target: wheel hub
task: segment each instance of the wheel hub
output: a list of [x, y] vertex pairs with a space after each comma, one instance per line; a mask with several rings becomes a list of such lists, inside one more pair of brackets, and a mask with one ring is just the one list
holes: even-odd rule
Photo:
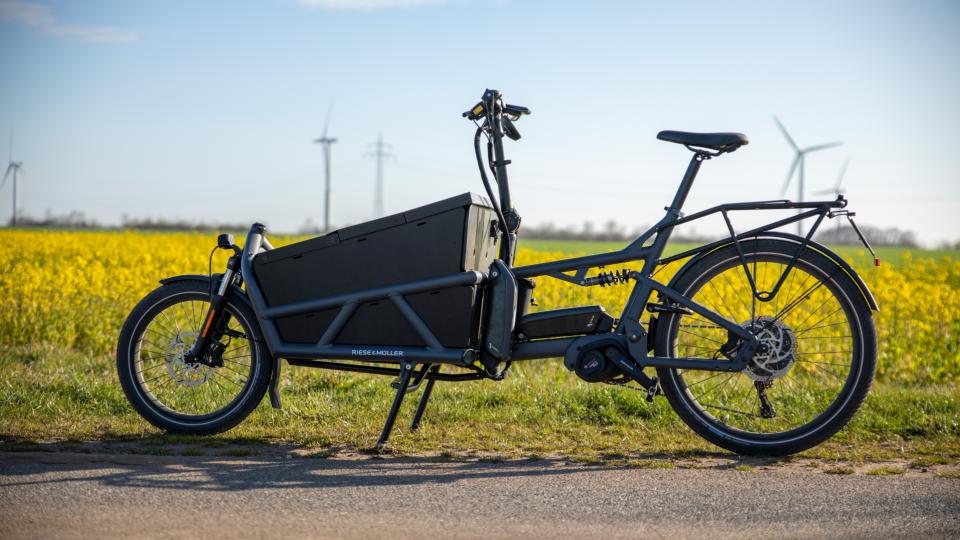
[[185, 359], [192, 347], [200, 333], [193, 331], [182, 331], [175, 335], [168, 347], [168, 354], [165, 356], [169, 375], [179, 384], [192, 387], [204, 384], [211, 374], [209, 366], [197, 362], [187, 363]]
[[749, 321], [744, 322], [741, 326], [755, 335], [760, 342], [761, 346], [748, 363], [744, 372], [753, 380], [765, 383], [782, 377], [787, 374], [795, 362], [797, 353], [797, 343], [796, 336], [793, 330], [781, 321], [770, 316], [761, 316]]

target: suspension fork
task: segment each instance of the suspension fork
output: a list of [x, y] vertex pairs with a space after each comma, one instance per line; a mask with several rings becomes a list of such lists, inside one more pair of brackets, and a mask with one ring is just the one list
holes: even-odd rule
[[207, 358], [212, 344], [222, 336], [229, 322], [229, 315], [225, 310], [231, 285], [234, 281], [240, 269], [240, 255], [236, 253], [228, 259], [227, 266], [216, 291], [211, 290], [210, 305], [204, 317], [200, 332], [190, 351], [184, 359], [188, 362], [195, 362], [220, 368], [221, 362], [216, 362]]

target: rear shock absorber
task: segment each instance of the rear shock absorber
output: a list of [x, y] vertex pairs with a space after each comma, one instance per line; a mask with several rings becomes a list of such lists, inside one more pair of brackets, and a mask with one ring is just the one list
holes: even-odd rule
[[585, 279], [583, 285], [590, 286], [598, 285], [602, 287], [611, 286], [626, 283], [631, 277], [632, 270], [628, 269], [621, 269], [608, 272], [606, 271], [601, 271], [597, 276]]

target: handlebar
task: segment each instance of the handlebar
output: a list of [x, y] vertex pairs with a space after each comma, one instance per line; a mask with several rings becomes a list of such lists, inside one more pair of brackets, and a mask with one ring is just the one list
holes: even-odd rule
[[[500, 251], [501, 258], [511, 266], [514, 260], [516, 239], [521, 219], [517, 211], [513, 208], [507, 174], [507, 166], [511, 162], [504, 157], [503, 136], [517, 141], [521, 136], [514, 123], [523, 115], [529, 115], [531, 111], [526, 107], [502, 103], [502, 93], [493, 89], [487, 89], [477, 104], [461, 115], [478, 124], [474, 140], [475, 153], [482, 181], [498, 217], [498, 226], [502, 232]], [[481, 151], [480, 140], [484, 134], [487, 138], [487, 164], [498, 187], [499, 197], [495, 196], [490, 182], [487, 176]]]
[[484, 93], [480, 101], [469, 110], [462, 113], [462, 116], [472, 121], [478, 120], [487, 116], [489, 111], [493, 111], [493, 116], [501, 116], [505, 115], [513, 121], [517, 121], [521, 116], [531, 114], [530, 108], [522, 106], [502, 103], [502, 95], [499, 91], [492, 89], [487, 89]]

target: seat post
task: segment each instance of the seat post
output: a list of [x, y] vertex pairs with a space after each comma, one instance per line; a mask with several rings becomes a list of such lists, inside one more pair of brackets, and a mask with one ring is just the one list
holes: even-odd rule
[[699, 152], [695, 152], [681, 181], [673, 201], [667, 211], [678, 217], [700, 168], [703, 160], [710, 157]]

